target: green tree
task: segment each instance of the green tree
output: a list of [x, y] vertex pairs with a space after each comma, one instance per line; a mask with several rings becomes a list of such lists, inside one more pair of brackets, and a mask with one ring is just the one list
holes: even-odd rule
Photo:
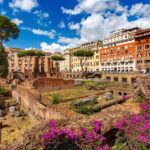
[[7, 17], [3, 16], [0, 16], [0, 77], [6, 77], [8, 73], [8, 69], [7, 54], [5, 51], [5, 49], [3, 45], [1, 44], [5, 41], [6, 42], [10, 40], [12, 37], [12, 39], [16, 39], [18, 36], [20, 31], [19, 30], [16, 24], [10, 21]]
[[5, 51], [5, 47], [4, 49], [3, 45], [0, 45], [0, 77], [4, 78], [5, 77], [7, 76], [8, 72], [8, 66], [7, 55]]
[[45, 53], [41, 51], [35, 50], [22, 50], [18, 53], [18, 57], [31, 56], [35, 56], [40, 57], [41, 56], [45, 56]]
[[83, 72], [83, 67], [87, 60], [87, 58], [92, 57], [94, 54], [94, 52], [89, 50], [77, 50], [79, 51], [75, 51], [73, 54], [74, 56], [79, 58], [80, 59], [80, 63], [81, 69]]
[[16, 24], [10, 21], [7, 17], [3, 16], [0, 16], [0, 44], [2, 44], [4, 40], [5, 42], [9, 41], [12, 37], [12, 39], [16, 39], [18, 36], [20, 31], [19, 30]]
[[57, 61], [64, 61], [65, 59], [63, 56], [59, 55], [53, 55], [51, 58], [52, 60]]

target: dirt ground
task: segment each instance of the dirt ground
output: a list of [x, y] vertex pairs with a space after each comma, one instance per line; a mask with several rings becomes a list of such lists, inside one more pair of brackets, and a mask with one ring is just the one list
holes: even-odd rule
[[7, 143], [11, 144], [12, 143], [17, 140], [18, 141], [22, 141], [23, 139], [23, 135], [25, 131], [30, 129], [39, 124], [39, 122], [28, 117], [29, 116], [19, 117], [12, 117], [11, 115], [7, 115], [3, 118], [1, 118], [1, 120], [3, 124], [3, 128], [1, 132], [2, 137], [1, 140], [2, 140], [0, 146], [4, 146]]

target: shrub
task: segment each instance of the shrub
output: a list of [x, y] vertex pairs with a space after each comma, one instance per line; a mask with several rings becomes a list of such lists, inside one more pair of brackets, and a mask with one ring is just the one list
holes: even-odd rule
[[80, 106], [76, 108], [76, 112], [80, 113], [81, 114], [90, 115], [94, 114], [93, 108], [92, 107]]
[[129, 149], [133, 149], [146, 150], [150, 149], [150, 100], [147, 101], [142, 104], [141, 105], [141, 111], [142, 111], [140, 115], [137, 115], [135, 114], [126, 119], [123, 119], [116, 124], [116, 128], [120, 130], [118, 131], [122, 133], [117, 135], [121, 135], [123, 136], [118, 136], [118, 140], [121, 144], [123, 139], [124, 143], [128, 143], [126, 144], [128, 148]]
[[42, 145], [44, 150], [107, 150], [109, 145], [105, 144], [105, 139], [101, 133], [101, 123], [98, 121], [93, 121], [92, 124], [92, 130], [89, 130], [85, 128], [81, 128], [76, 130], [76, 131], [72, 129], [68, 128], [60, 129], [57, 124], [58, 123], [53, 120], [52, 119], [49, 123], [49, 126], [50, 128], [48, 132], [43, 134], [42, 136], [43, 138], [43, 145]]
[[7, 77], [8, 73], [8, 67], [7, 54], [4, 47], [0, 44], [0, 77], [4, 78]]
[[137, 100], [139, 103], [143, 103], [145, 100], [145, 95], [141, 94], [138, 98]]
[[0, 87], [0, 95], [4, 97], [9, 96], [9, 90], [8, 90], [4, 88]]
[[57, 104], [60, 103], [61, 99], [60, 100], [60, 95], [58, 94], [53, 94], [52, 96], [52, 100], [53, 104]]

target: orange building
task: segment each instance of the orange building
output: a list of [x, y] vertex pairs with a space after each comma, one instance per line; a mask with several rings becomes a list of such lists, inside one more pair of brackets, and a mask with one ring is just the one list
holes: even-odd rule
[[118, 72], [122, 73], [124, 72], [135, 71], [136, 69], [136, 54], [135, 39], [134, 37], [136, 32], [141, 29], [137, 28], [132, 28], [132, 29], [125, 30], [127, 29], [122, 29], [112, 33], [111, 34], [110, 36], [104, 39], [103, 43], [103, 47], [100, 51], [100, 57], [101, 67], [101, 71], [114, 72]]
[[135, 34], [136, 50], [136, 66], [139, 71], [145, 73], [150, 73], [150, 28], [148, 29], [147, 29], [139, 31]]

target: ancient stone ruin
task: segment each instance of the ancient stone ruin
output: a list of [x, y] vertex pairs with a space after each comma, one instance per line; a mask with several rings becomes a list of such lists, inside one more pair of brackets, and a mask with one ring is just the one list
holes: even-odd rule
[[47, 91], [65, 89], [72, 88], [76, 85], [75, 84], [74, 80], [65, 80], [61, 78], [60, 77], [59, 66], [57, 62], [53, 62], [50, 58], [46, 58], [45, 63], [43, 58], [34, 57], [34, 66], [33, 71], [30, 72], [29, 70], [24, 73], [20, 72], [14, 72], [10, 74], [7, 80], [7, 82], [11, 84], [12, 90], [12, 95], [13, 97], [23, 110], [28, 113], [28, 115], [40, 120], [48, 120], [57, 117], [61, 116], [53, 107], [52, 109], [51, 102], [45, 97], [41, 97], [41, 92], [45, 92]]

